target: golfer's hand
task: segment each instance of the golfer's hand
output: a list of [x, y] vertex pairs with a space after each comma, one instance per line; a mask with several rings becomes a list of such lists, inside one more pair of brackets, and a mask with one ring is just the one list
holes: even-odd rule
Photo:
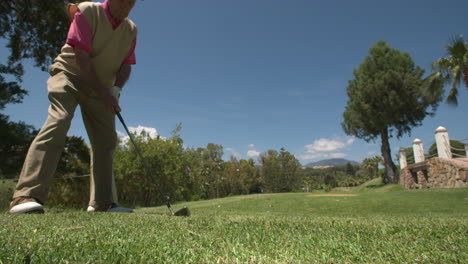
[[122, 89], [118, 86], [114, 85], [110, 90], [111, 94], [117, 99], [117, 102], [119, 102], [120, 94]]
[[105, 94], [104, 99], [104, 103], [106, 107], [107, 110], [114, 114], [118, 112], [121, 112], [121, 109], [116, 98], [109, 92]]

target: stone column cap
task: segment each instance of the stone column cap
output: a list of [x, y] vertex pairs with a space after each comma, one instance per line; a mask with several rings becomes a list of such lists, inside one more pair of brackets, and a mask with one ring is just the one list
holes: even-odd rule
[[413, 141], [413, 144], [418, 144], [422, 143], [422, 140], [421, 140], [417, 138]]
[[441, 126], [439, 126], [435, 131], [435, 133], [445, 132], [449, 132], [448, 131], [445, 127]]

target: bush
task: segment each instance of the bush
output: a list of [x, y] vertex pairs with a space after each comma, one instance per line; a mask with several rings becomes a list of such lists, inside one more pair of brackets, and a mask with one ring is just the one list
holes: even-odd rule
[[8, 209], [12, 198], [16, 183], [12, 180], [2, 180], [0, 183], [0, 210], [4, 210]]
[[54, 207], [62, 207], [82, 209], [87, 207], [89, 201], [90, 193], [89, 177], [85, 177], [83, 178], [55, 179], [53, 183], [48, 197], [47, 204]]

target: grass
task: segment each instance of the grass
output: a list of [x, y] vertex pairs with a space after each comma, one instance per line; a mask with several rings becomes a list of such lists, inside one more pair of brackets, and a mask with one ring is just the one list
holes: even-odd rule
[[133, 214], [86, 213], [81, 211], [62, 211], [51, 209], [46, 215], [0, 215], [0, 263], [90, 263], [247, 263], [299, 263], [324, 262], [331, 263], [468, 263], [468, 209], [468, 188], [458, 189], [439, 189], [404, 191], [398, 185], [383, 186], [372, 183], [352, 189], [336, 191], [328, 194], [353, 194], [357, 196], [310, 196], [310, 194], [322, 195], [324, 192], [252, 195], [178, 204], [174, 205], [175, 210], [186, 204], [192, 211], [192, 216], [187, 218], [168, 216], [166, 207], [140, 208]]

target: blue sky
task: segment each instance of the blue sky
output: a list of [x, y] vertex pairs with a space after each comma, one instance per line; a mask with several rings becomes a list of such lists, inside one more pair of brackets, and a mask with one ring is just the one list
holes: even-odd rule
[[[296, 156], [302, 164], [327, 158], [340, 157], [361, 162], [364, 158], [380, 155], [380, 140], [368, 143], [362, 140], [346, 136], [341, 127], [342, 116], [347, 100], [346, 89], [348, 80], [353, 78], [352, 72], [364, 59], [370, 47], [379, 40], [386, 40], [392, 47], [409, 53], [417, 65], [429, 71], [431, 63], [445, 55], [444, 47], [450, 37], [460, 34], [467, 36], [468, 15], [468, 0], [359, 1], [339, 0], [322, 1], [308, 0], [235, 0], [138, 1], [130, 16], [138, 26], [137, 63], [121, 97], [122, 114], [128, 126], [149, 128], [167, 138], [178, 123], [182, 123], [181, 136], [186, 147], [205, 147], [209, 142], [223, 145], [226, 161], [232, 154], [244, 159], [251, 157], [257, 160], [257, 155], [270, 149], [278, 150], [282, 147]], [[466, 87], [461, 87], [458, 108], [441, 103], [435, 116], [426, 118], [421, 127], [414, 128], [412, 134], [399, 139], [391, 138], [392, 157], [400, 147], [409, 147], [416, 137], [424, 141], [426, 151], [434, 141], [434, 131], [439, 126], [447, 127], [451, 139], [468, 139], [468, 93]], [[30, 92], [22, 104], [7, 106], [5, 113], [15, 121], [21, 120], [40, 129], [46, 117], [48, 104], [46, 89], [48, 74], [34, 68], [28, 62], [22, 86]], [[88, 139], [78, 110], [69, 133]], [[0, 57], [6, 56], [6, 48], [2, 47]], [[124, 132], [123, 128], [117, 123], [117, 131]]]

